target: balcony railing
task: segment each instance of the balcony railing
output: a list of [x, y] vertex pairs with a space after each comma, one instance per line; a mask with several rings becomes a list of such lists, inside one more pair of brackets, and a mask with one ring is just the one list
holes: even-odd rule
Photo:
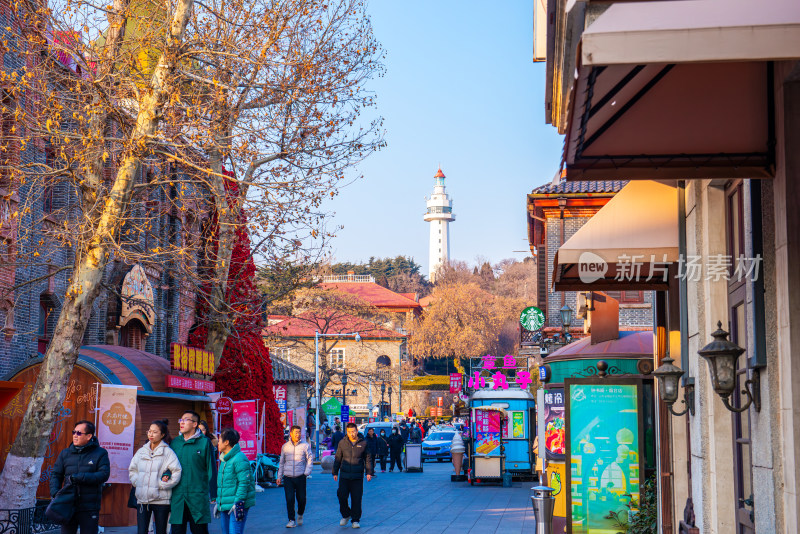
[[447, 207], [433, 206], [435, 207], [430, 207], [427, 209], [427, 213], [431, 214], [446, 213], [452, 213], [452, 207]]
[[345, 275], [327, 275], [323, 277], [323, 282], [334, 283], [347, 282], [370, 283], [375, 283], [375, 278], [370, 275], [361, 275], [347, 274]]

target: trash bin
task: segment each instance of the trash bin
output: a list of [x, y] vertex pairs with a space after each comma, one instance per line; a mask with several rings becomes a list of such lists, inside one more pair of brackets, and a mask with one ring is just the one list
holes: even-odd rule
[[422, 445], [418, 443], [407, 443], [405, 446], [406, 472], [422, 472], [421, 449]]
[[531, 498], [536, 524], [536, 534], [552, 534], [552, 524], [555, 501], [555, 498], [552, 496], [553, 488], [545, 486], [537, 486], [530, 489], [534, 492]]

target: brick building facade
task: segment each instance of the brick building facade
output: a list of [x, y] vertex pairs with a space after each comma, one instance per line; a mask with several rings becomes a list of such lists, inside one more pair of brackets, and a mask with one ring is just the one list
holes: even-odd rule
[[[552, 281], [555, 255], [561, 245], [573, 235], [625, 185], [626, 181], [586, 182], [568, 182], [559, 178], [556, 182], [537, 187], [528, 196], [528, 228], [531, 250], [537, 260], [538, 278], [536, 301], [545, 314], [545, 327], [561, 327], [560, 309], [566, 304], [576, 313], [578, 309], [578, 293], [568, 291], [554, 291]], [[608, 294], [620, 302], [620, 330], [630, 330], [651, 328], [653, 323], [653, 293], [649, 291], [609, 291]], [[583, 329], [583, 319], [573, 314], [572, 328], [578, 330]]]
[[[83, 340], [84, 345], [118, 345], [141, 349], [168, 359], [171, 343], [186, 343], [190, 329], [195, 320], [195, 290], [179, 273], [184, 271], [174, 262], [140, 262], [131, 264], [120, 257], [109, 262], [105, 269], [102, 282], [104, 289], [94, 302], [93, 309]], [[0, 376], [5, 376], [28, 359], [44, 352], [51, 338], [58, 318], [74, 260], [74, 251], [67, 247], [51, 246], [40, 262], [22, 262], [14, 269], [5, 269], [0, 289], [5, 296], [0, 304], [0, 323], [4, 326], [0, 341]], [[125, 244], [132, 250], [144, 252], [145, 248], [183, 246], [189, 232], [194, 235], [199, 231], [190, 210], [182, 211], [180, 195], [163, 187], [150, 190], [148, 207], [155, 212], [149, 216], [150, 229]], [[15, 252], [5, 257], [9, 263], [15, 262], [14, 257], [29, 256], [47, 234], [47, 225], [56, 224], [56, 219], [44, 212], [44, 204], [29, 187], [19, 187], [15, 196], [32, 209], [20, 219], [20, 225], [30, 230], [14, 234], [18, 239], [7, 239], [7, 246]], [[151, 289], [153, 297], [141, 300], [136, 296], [132, 297], [138, 306], [125, 306], [123, 294], [126, 278], [138, 267]], [[58, 208], [78, 201], [64, 186], [53, 197], [54, 206]], [[143, 167], [139, 181], [143, 181], [153, 168]], [[137, 313], [137, 309], [147, 309], [147, 313]]]

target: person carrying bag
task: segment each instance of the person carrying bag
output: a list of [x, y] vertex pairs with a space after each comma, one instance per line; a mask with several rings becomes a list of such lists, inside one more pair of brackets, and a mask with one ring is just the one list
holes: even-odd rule
[[[73, 513], [68, 517], [64, 511], [57, 514], [62, 520], [61, 534], [76, 534], [79, 528], [82, 534], [97, 534], [99, 529], [99, 513], [101, 508], [102, 488], [110, 475], [110, 463], [107, 451], [100, 446], [95, 434], [95, 425], [90, 421], [83, 420], [76, 423], [72, 433], [74, 442], [66, 449], [61, 451], [52, 469], [50, 481], [50, 493], [54, 501], [51, 513], [55, 516], [58, 510], [65, 510], [71, 492]], [[73, 486], [73, 490], [65, 489]], [[65, 488], [61, 486], [66, 483]]]
[[155, 534], [166, 534], [170, 509], [172, 488], [180, 482], [182, 470], [176, 454], [168, 445], [170, 439], [167, 421], [154, 421], [147, 432], [148, 442], [136, 452], [129, 465], [129, 478], [134, 488], [137, 507], [137, 518], [138, 534], [147, 534], [151, 515], [154, 517]]
[[223, 534], [242, 534], [249, 509], [255, 505], [255, 485], [249, 461], [238, 444], [241, 435], [235, 430], [227, 427], [221, 434], [219, 439], [220, 465], [218, 472], [218, 491], [215, 508], [215, 515], [219, 514]]

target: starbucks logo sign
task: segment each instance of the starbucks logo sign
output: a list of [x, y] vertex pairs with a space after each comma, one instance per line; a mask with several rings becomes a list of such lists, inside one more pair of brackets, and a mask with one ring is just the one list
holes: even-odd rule
[[539, 308], [531, 306], [524, 309], [520, 315], [520, 323], [522, 327], [529, 331], [538, 331], [544, 324], [544, 314]]

